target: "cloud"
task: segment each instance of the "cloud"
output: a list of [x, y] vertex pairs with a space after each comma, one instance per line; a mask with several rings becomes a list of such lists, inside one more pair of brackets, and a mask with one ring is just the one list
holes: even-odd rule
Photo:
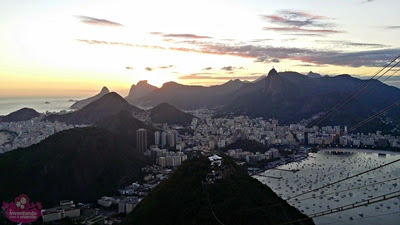
[[400, 29], [400, 26], [386, 26], [383, 28], [388, 29]]
[[303, 67], [321, 67], [321, 65], [309, 64], [298, 64], [294, 66]]
[[168, 66], [164, 66], [152, 67], [146, 67], [145, 70], [150, 72], [151, 71], [158, 69], [168, 69], [174, 67], [174, 65], [166, 65]]
[[336, 65], [343, 66], [359, 67], [364, 66], [381, 67], [385, 65], [399, 54], [400, 49], [381, 49], [379, 50], [362, 51], [354, 52], [337, 52], [333, 51], [325, 52], [316, 52], [313, 54], [295, 57], [295, 59], [299, 60], [303, 62], [318, 64]]
[[109, 20], [94, 18], [95, 17], [81, 16], [77, 16], [77, 17], [80, 21], [81, 22], [89, 25], [102, 26], [113, 26], [111, 27], [123, 26], [122, 24], [115, 22], [109, 21]]
[[275, 39], [254, 39], [249, 42], [256, 43], [269, 41], [273, 41]]
[[253, 80], [259, 78], [259, 76], [226, 76], [214, 75], [210, 73], [194, 73], [196, 74], [192, 74], [181, 76], [178, 78], [181, 80], [233, 80], [237, 79], [244, 80]]
[[95, 45], [113, 45], [129, 47], [147, 48], [154, 49], [158, 49], [165, 50], [168, 49], [160, 46], [143, 45], [140, 45], [123, 42], [113, 42], [97, 40], [75, 39], [77, 40], [77, 41], [88, 44]]
[[162, 66], [156, 67], [159, 69], [168, 69], [173, 67], [175, 65], [169, 65], [167, 66]]
[[[222, 55], [227, 55], [253, 59], [257, 62], [267, 62], [264, 60], [282, 60], [286, 59], [293, 60], [297, 60], [309, 64], [315, 64], [319, 66], [324, 65], [332, 65], [356, 67], [367, 66], [380, 67], [385, 65], [400, 53], [400, 48], [385, 48], [376, 50], [362, 51], [344, 52], [336, 50], [322, 50], [302, 48], [262, 46], [247, 44], [230, 44], [214, 43], [192, 42], [190, 46], [186, 47], [174, 47], [166, 48], [158, 46], [137, 45], [121, 42], [111, 42], [95, 40], [81, 40], [77, 40], [88, 44], [111, 45], [119, 45], [133, 47], [152, 48], [188, 52], [192, 52], [205, 54]], [[151, 71], [153, 68], [148, 67]]]
[[156, 35], [168, 38], [177, 38], [194, 39], [210, 39], [214, 37], [206, 36], [191, 34], [167, 34], [160, 32], [150, 32], [150, 34], [155, 35]]
[[223, 67], [219, 70], [227, 71], [232, 72], [230, 71], [238, 70], [242, 70], [245, 68], [241, 67], [236, 67], [230, 66], [227, 66]]
[[286, 10], [282, 10], [272, 15], [263, 15], [262, 18], [266, 20], [272, 24], [277, 25], [277, 27], [265, 27], [262, 29], [279, 32], [286, 33], [290, 32], [290, 35], [309, 36], [313, 36], [325, 34], [341, 33], [343, 32], [332, 28], [336, 27], [336, 25], [330, 22], [325, 21], [331, 19], [324, 16], [316, 15], [307, 12]]
[[[296, 27], [266, 27], [262, 28], [265, 30], [269, 30], [281, 32], [305, 32], [299, 35], [306, 36], [314, 36], [314, 33], [318, 33], [320, 34], [325, 33], [323, 34], [332, 33], [342, 33], [342, 31], [340, 31], [332, 29], [308, 29]], [[291, 34], [294, 35], [298, 35], [296, 34]], [[310, 33], [307, 33], [308, 32]]]
[[272, 58], [272, 59], [269, 57], [259, 57], [254, 61], [257, 62], [272, 63], [279, 63], [280, 61], [280, 60], [276, 58]]
[[133, 70], [135, 68], [128, 66], [126, 66], [125, 69], [129, 70]]
[[210, 67], [207, 67], [201, 70], [207, 70], [205, 71], [209, 70], [212, 70], [214, 68]]
[[318, 40], [315, 42], [331, 44], [335, 45], [336, 48], [338, 45], [348, 47], [348, 46], [355, 47], [359, 47], [376, 48], [386, 48], [391, 46], [381, 44], [373, 43], [364, 43], [347, 41], [333, 40]]
[[77, 41], [89, 44], [96, 45], [118, 45], [131, 47], [135, 47], [135, 45], [123, 42], [112, 42], [96, 40], [88, 40], [80, 39], [76, 39]]
[[306, 63], [312, 63], [320, 65], [328, 65], [349, 66], [353, 67], [370, 66], [380, 67], [385, 65], [400, 53], [400, 49], [384, 49], [365, 51], [344, 52], [333, 50], [320, 50], [301, 48], [275, 47], [271, 46], [238, 45], [213, 44], [209, 45], [196, 46], [199, 48], [170, 48], [173, 50], [189, 52], [195, 52], [207, 54], [226, 55], [237, 56], [247, 58], [254, 58], [256, 62], [261, 61], [277, 59], [281, 60], [286, 59], [297, 60]]

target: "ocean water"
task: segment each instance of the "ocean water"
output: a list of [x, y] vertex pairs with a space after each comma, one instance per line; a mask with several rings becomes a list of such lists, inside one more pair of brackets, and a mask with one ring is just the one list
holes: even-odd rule
[[[376, 152], [372, 151], [352, 150], [342, 149], [344, 150], [332, 149], [333, 150], [323, 151], [313, 154], [307, 159], [301, 162], [297, 162], [278, 167], [282, 169], [290, 170], [294, 169], [299, 171], [295, 173], [286, 171], [274, 170], [269, 170], [261, 174], [263, 176], [254, 176], [257, 180], [267, 185], [276, 193], [285, 199], [292, 197], [305, 191], [311, 190], [347, 177], [367, 170], [400, 158], [400, 154], [396, 153], [386, 152], [386, 155], [380, 155]], [[325, 188], [309, 194], [293, 198], [287, 202], [302, 211], [304, 214], [308, 215], [351, 204], [397, 191], [400, 191], [400, 162], [398, 162], [382, 168]], [[400, 198], [397, 197], [392, 199], [332, 214], [314, 218], [315, 224], [320, 225], [330, 224], [349, 225], [381, 225], [399, 224], [400, 218]]]
[[[75, 102], [71, 102], [68, 100], [77, 100], [85, 98], [83, 97], [26, 97], [9, 97], [5, 98], [0, 96], [0, 115], [6, 115], [10, 113], [25, 107], [32, 108], [39, 112], [43, 113], [47, 111], [54, 112], [58, 112], [64, 110], [70, 110], [70, 106]], [[50, 104], [46, 104], [47, 101]]]

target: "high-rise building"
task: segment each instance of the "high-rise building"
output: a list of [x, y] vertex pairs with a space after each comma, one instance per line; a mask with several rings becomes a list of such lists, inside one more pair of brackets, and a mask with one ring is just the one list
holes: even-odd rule
[[170, 147], [176, 146], [175, 145], [175, 136], [173, 132], [168, 132], [168, 143]]
[[156, 131], [155, 134], [155, 145], [158, 145], [156, 146], [160, 145], [160, 138], [161, 136], [159, 131]]
[[167, 143], [167, 136], [166, 132], [162, 132], [161, 135], [161, 146], [164, 147]]
[[179, 133], [176, 131], [172, 132], [174, 133], [175, 143], [178, 144], [179, 142]]
[[137, 150], [142, 151], [140, 152], [145, 152], [147, 149], [147, 131], [145, 129], [141, 128], [136, 131], [136, 137], [137, 141], [136, 146], [137, 144]]
[[309, 136], [308, 132], [305, 132], [304, 135], [304, 144], [307, 145], [309, 144]]

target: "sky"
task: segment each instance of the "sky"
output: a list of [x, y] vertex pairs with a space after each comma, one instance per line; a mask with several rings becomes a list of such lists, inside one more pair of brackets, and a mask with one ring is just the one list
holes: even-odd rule
[[124, 95], [131, 85], [143, 80], [160, 87], [164, 83], [170, 81], [191, 85], [216, 85], [235, 79], [252, 81], [265, 74], [273, 67], [280, 71], [295, 71], [306, 74], [310, 71], [326, 75], [348, 74], [356, 76], [371, 76], [400, 53], [400, 0], [337, 0], [333, 1], [311, 0], [204, 0], [200, 1], [180, 0], [148, 0], [144, 1], [118, 0], [107, 1], [99, 0], [0, 0], [0, 97], [17, 96], [79, 96], [93, 94], [105, 86]]

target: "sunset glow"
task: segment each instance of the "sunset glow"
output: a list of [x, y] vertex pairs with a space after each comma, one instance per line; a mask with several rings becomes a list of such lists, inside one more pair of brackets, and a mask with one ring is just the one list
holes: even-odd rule
[[170, 81], [195, 85], [213, 85], [223, 83], [231, 79], [254, 80], [274, 67], [279, 71], [289, 70], [305, 73], [312, 71], [326, 75], [345, 74], [364, 76], [372, 75], [400, 52], [399, 0], [368, 1], [360, 0], [318, 1], [311, 0], [295, 1], [246, 1], [242, 0], [202, 1], [126, 1], [44, 1], [5, 0], [0, 2], [0, 96], [89, 95], [99, 91], [102, 86], [107, 86], [111, 90], [125, 94], [131, 85], [143, 80], [160, 87], [164, 83]]

